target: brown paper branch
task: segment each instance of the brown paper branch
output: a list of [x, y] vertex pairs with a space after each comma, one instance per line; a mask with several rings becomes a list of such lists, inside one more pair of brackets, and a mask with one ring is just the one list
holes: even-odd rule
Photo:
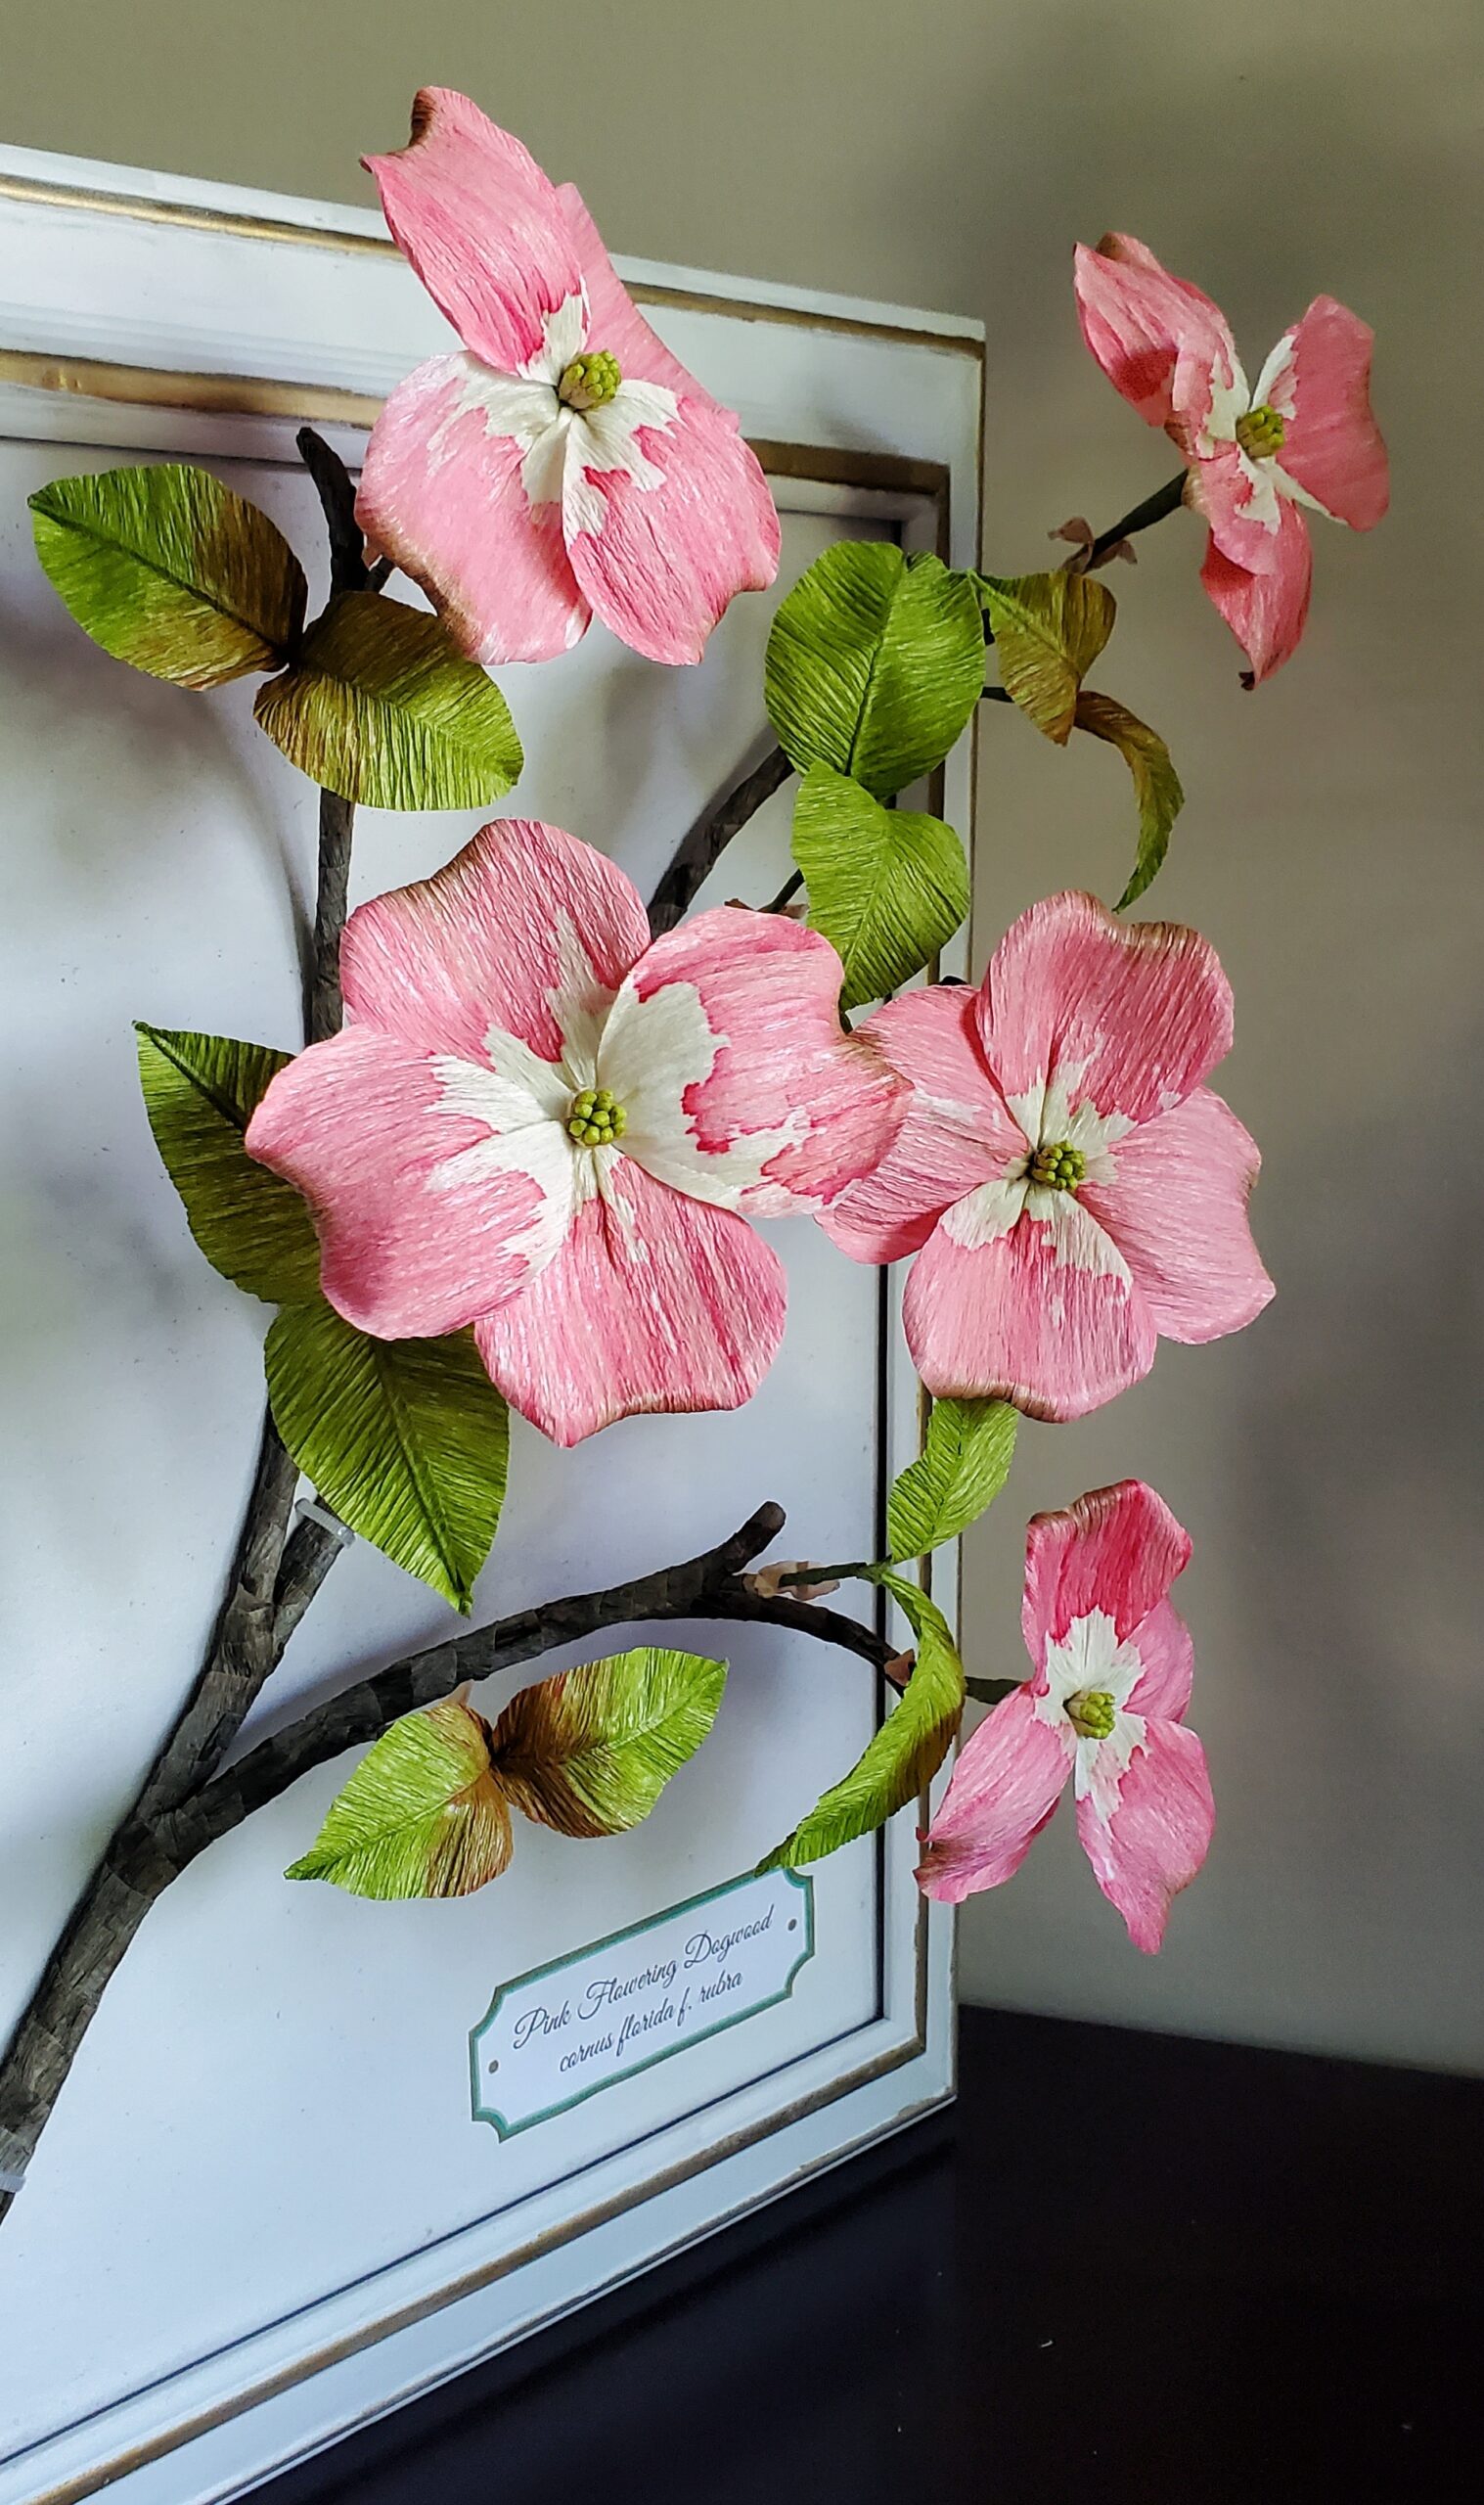
[[652, 934], [656, 936], [678, 925], [728, 843], [795, 770], [782, 748], [776, 747], [697, 819], [680, 843], [651, 900], [649, 911]]

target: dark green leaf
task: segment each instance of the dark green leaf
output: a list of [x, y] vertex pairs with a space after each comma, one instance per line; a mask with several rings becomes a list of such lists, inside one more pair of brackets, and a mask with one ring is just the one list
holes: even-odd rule
[[588, 1838], [623, 1832], [649, 1815], [666, 1782], [706, 1738], [719, 1708], [727, 1666], [719, 1661], [656, 1647], [644, 1647], [558, 1674], [525, 1689], [505, 1708], [493, 1730], [491, 1752], [495, 1772], [508, 1797], [526, 1816], [569, 1836]]
[[908, 560], [897, 547], [877, 542], [842, 541], [826, 550], [789, 593], [775, 615], [767, 650], [765, 692], [769, 715], [782, 747], [800, 771], [819, 763], [853, 777], [878, 797], [890, 797], [941, 762], [973, 713], [983, 683], [983, 635], [973, 582], [926, 554]]
[[1076, 726], [1117, 747], [1133, 775], [1140, 825], [1137, 863], [1115, 910], [1122, 911], [1146, 891], [1163, 863], [1174, 822], [1184, 804], [1184, 793], [1164, 741], [1125, 707], [1106, 696], [1085, 691], [1077, 701]]
[[1005, 1484], [1012, 1459], [1018, 1420], [1016, 1412], [1005, 1401], [981, 1398], [934, 1400], [922, 1454], [900, 1474], [889, 1494], [887, 1516], [889, 1550], [894, 1563], [909, 1561], [961, 1534], [987, 1508]]
[[953, 830], [933, 816], [886, 808], [856, 782], [825, 765], [810, 766], [797, 797], [793, 824], [792, 854], [808, 886], [810, 925], [832, 940], [845, 967], [840, 1006], [847, 1010], [888, 994], [929, 963], [966, 918], [969, 903], [968, 868], [963, 846]]
[[977, 577], [978, 591], [990, 618], [1003, 686], [1019, 707], [1056, 743], [1064, 744], [1072, 728], [1081, 680], [1105, 644], [1116, 616], [1113, 597], [1103, 584], [1087, 575], [1059, 570], [1015, 578]]
[[876, 1568], [870, 1577], [894, 1595], [916, 1633], [918, 1659], [904, 1693], [850, 1773], [829, 1791], [788, 1838], [758, 1865], [759, 1871], [815, 1861], [875, 1829], [922, 1793], [945, 1758], [961, 1721], [966, 1690], [964, 1670], [945, 1618], [918, 1585], [884, 1568]]
[[247, 673], [279, 665], [302, 623], [307, 586], [293, 552], [268, 517], [204, 472], [177, 463], [59, 478], [29, 498], [37, 554], [56, 591], [79, 625], [111, 655], [156, 676], [192, 689], [208, 688]]
[[522, 752], [504, 698], [485, 672], [458, 651], [441, 619], [372, 592], [339, 594], [308, 631], [294, 665], [261, 689], [253, 708], [264, 731], [311, 780], [348, 799], [386, 809], [435, 809], [482, 806], [507, 794], [521, 770]]
[[315, 1297], [319, 1279], [319, 1248], [307, 1206], [294, 1189], [247, 1155], [243, 1132], [270, 1081], [292, 1057], [269, 1048], [207, 1034], [157, 1029], [142, 1023], [136, 1026], [142, 1093], [155, 1141], [185, 1207], [192, 1234], [213, 1268], [250, 1294], [279, 1304]]
[[379, 1341], [361, 1334], [320, 1299], [281, 1311], [269, 1332], [265, 1351], [269, 1402], [276, 1425], [292, 1456], [345, 1524], [467, 1614], [474, 1583], [497, 1528], [506, 1484], [509, 1416], [467, 1332], [435, 1340]]

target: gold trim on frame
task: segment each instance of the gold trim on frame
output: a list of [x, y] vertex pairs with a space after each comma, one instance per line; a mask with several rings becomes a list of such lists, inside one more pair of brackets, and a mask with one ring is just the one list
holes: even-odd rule
[[[919, 1900], [914, 1917], [914, 2032], [904, 2040], [758, 2122], [745, 2127], [458, 2277], [437, 2291], [398, 2307], [67, 2481], [38, 2493], [32, 2505], [72, 2505], [200, 2437], [715, 2166], [925, 2054], [927, 2020], [927, 1906]], [[285, 379], [192, 372], [0, 348], [0, 382], [101, 402], [234, 417], [258, 416], [370, 429], [382, 403], [374, 395]], [[950, 474], [946, 465], [898, 455], [753, 439], [760, 464], [772, 477], [922, 497], [932, 507], [937, 553], [948, 556]], [[62, 208], [85, 208], [233, 234], [240, 238], [364, 252], [394, 252], [390, 240], [83, 190], [0, 173], [0, 196]], [[817, 315], [680, 290], [637, 285], [630, 291], [639, 301], [918, 344], [983, 360], [983, 342], [837, 315]], [[869, 2129], [845, 2148], [800, 2165], [790, 2181], [800, 2184], [881, 2135]], [[953, 2089], [925, 2097], [892, 2120], [893, 2129], [942, 2106]], [[755, 2204], [748, 2200], [713, 2221], [712, 2232], [748, 2213]], [[682, 2234], [651, 2258], [658, 2264], [686, 2248], [693, 2239]], [[973, 806], [971, 794], [967, 836], [972, 855]]]

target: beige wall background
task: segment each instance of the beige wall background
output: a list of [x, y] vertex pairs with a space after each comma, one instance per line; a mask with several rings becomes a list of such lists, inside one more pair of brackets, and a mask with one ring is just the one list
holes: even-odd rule
[[[1320, 291], [1351, 301], [1379, 332], [1378, 407], [1394, 452], [1393, 514], [1369, 541], [1318, 523], [1317, 606], [1300, 657], [1255, 697], [1237, 691], [1237, 653], [1198, 589], [1199, 526], [1179, 515], [1112, 575], [1122, 616], [1096, 679], [1166, 732], [1190, 799], [1151, 910], [1198, 924], [1219, 946], [1237, 987], [1239, 1039], [1223, 1083], [1267, 1153], [1255, 1220], [1281, 1298], [1249, 1335], [1206, 1350], [1165, 1349], [1147, 1385], [1082, 1426], [1026, 1429], [1012, 1490], [968, 1544], [968, 1653], [980, 1673], [1018, 1672], [1019, 1548], [1027, 1513], [1131, 1473], [1156, 1483], [1196, 1536], [1184, 1596], [1199, 1644], [1194, 1720], [1211, 1752], [1221, 1815], [1215, 1851], [1157, 1962], [1139, 1959], [1080, 1861], [1069, 1818], [1055, 1821], [1012, 1888], [972, 1903], [962, 1927], [962, 1981], [972, 1998], [1080, 2016], [1484, 2070], [1484, 1696], [1480, 1674], [1480, 1250], [1484, 1235], [1478, 447], [1484, 434], [1479, 247], [1484, 228], [1484, 17], [1474, 0], [751, 0], [727, 11], [685, 0], [13, 0], [0, 45], [0, 138], [352, 202], [371, 198], [359, 152], [398, 143], [419, 82], [462, 84], [585, 192], [615, 250], [976, 314], [989, 328], [985, 550], [1003, 571], [1046, 562], [1046, 530], [1075, 511], [1105, 524], [1169, 474], [1170, 454], [1113, 395], [1080, 346], [1069, 285], [1072, 242], [1122, 225], [1218, 296], [1253, 361]], [[1116, 893], [1131, 850], [1130, 807], [1117, 759], [1088, 740], [1064, 755], [998, 710], [982, 724], [976, 956], [1035, 894], [1070, 882]]]

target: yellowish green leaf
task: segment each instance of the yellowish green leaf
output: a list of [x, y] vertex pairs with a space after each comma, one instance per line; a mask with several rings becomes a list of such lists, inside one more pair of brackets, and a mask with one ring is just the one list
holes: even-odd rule
[[472, 1893], [504, 1872], [512, 1853], [510, 1810], [490, 1765], [488, 1724], [460, 1700], [450, 1699], [396, 1722], [371, 1749], [333, 1802], [313, 1847], [285, 1873], [292, 1880], [324, 1879], [354, 1894], [382, 1900], [456, 1897]]
[[917, 1584], [878, 1566], [869, 1576], [896, 1598], [917, 1637], [917, 1662], [902, 1696], [850, 1772], [825, 1795], [792, 1834], [758, 1865], [760, 1871], [815, 1861], [877, 1828], [922, 1793], [947, 1755], [962, 1717], [966, 1689], [963, 1666], [944, 1616]]
[[719, 1661], [656, 1647], [644, 1647], [568, 1670], [525, 1688], [505, 1709], [491, 1734], [491, 1760], [509, 1799], [528, 1817], [569, 1836], [590, 1838], [621, 1832], [648, 1816], [665, 1783], [706, 1738], [719, 1708], [727, 1667]]
[[459, 652], [441, 619], [371, 592], [338, 594], [309, 629], [293, 665], [259, 691], [254, 709], [261, 727], [311, 780], [353, 801], [388, 809], [434, 809], [483, 806], [507, 794], [521, 770], [522, 751], [503, 695], [484, 671]]
[[292, 1457], [346, 1525], [467, 1614], [473, 1584], [495, 1535], [506, 1487], [509, 1413], [485, 1372], [469, 1332], [435, 1340], [377, 1341], [357, 1331], [320, 1298], [281, 1311], [269, 1331], [265, 1351], [268, 1396], [275, 1423]]
[[1072, 729], [1081, 680], [1109, 638], [1115, 615], [1115, 602], [1105, 585], [1089, 575], [1059, 570], [1014, 578], [977, 577], [979, 593], [990, 619], [1002, 683], [1015, 704], [1056, 743], [1064, 744]]
[[820, 763], [809, 768], [796, 798], [791, 850], [808, 888], [810, 926], [832, 940], [845, 968], [840, 1006], [848, 1010], [890, 993], [927, 964], [963, 923], [969, 906], [969, 876], [964, 848], [953, 829], [931, 815], [887, 808], [850, 778]]
[[292, 1187], [248, 1157], [243, 1142], [247, 1123], [271, 1080], [292, 1057], [270, 1048], [208, 1034], [157, 1029], [142, 1023], [136, 1026], [142, 1094], [156, 1144], [185, 1207], [193, 1237], [213, 1267], [245, 1291], [279, 1304], [315, 1297], [319, 1280], [319, 1248], [307, 1206]]
[[909, 559], [888, 543], [841, 541], [825, 550], [781, 604], [770, 634], [765, 666], [765, 697], [770, 719], [787, 755], [802, 771], [818, 763], [849, 775], [878, 797], [890, 797], [941, 762], [973, 713], [983, 683], [983, 634], [973, 581], [926, 554]]
[[1134, 780], [1140, 829], [1136, 865], [1115, 910], [1124, 910], [1147, 889], [1165, 858], [1173, 824], [1185, 802], [1183, 790], [1164, 740], [1113, 699], [1086, 690], [1077, 701], [1076, 726], [1115, 746], [1124, 757]]
[[111, 655], [163, 680], [197, 690], [278, 665], [292, 646], [302, 623], [306, 594], [304, 575], [288, 542], [264, 514], [203, 471], [182, 464], [163, 464], [56, 479], [29, 498], [37, 554], [56, 591], [78, 624]]
[[1005, 1401], [979, 1398], [934, 1400], [922, 1454], [899, 1475], [888, 1496], [887, 1526], [890, 1556], [897, 1563], [914, 1559], [960, 1535], [990, 1504], [1005, 1484], [1013, 1455], [1018, 1421], [1016, 1411]]

